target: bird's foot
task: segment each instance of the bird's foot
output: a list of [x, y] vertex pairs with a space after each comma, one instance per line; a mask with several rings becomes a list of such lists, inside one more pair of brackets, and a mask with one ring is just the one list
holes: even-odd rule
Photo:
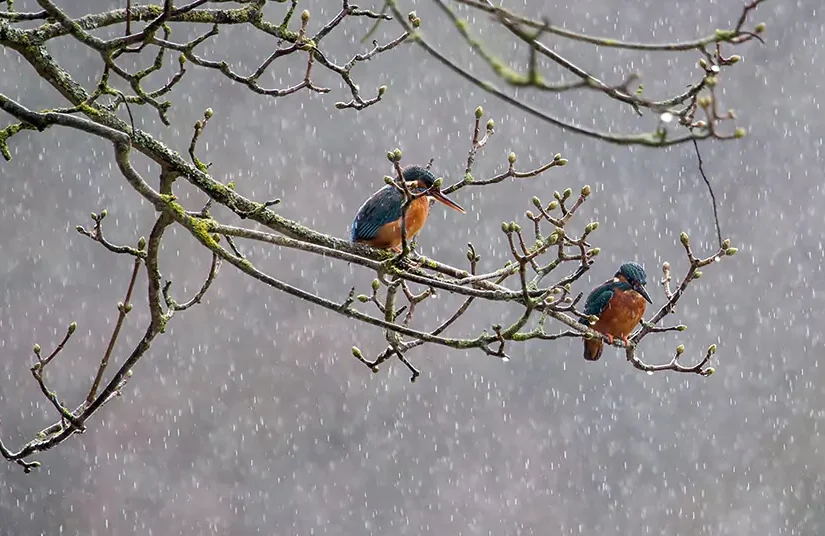
[[626, 335], [622, 335], [621, 337], [622, 343], [623, 341], [628, 348], [631, 344], [627, 336]]
[[613, 335], [609, 334], [605, 334], [608, 340], [608, 342], [611, 346], [614, 342], [614, 338]]

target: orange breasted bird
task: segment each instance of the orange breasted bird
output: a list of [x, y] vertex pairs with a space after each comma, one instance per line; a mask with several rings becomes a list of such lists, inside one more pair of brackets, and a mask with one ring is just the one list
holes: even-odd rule
[[[376, 248], [384, 249], [391, 248], [400, 252], [402, 241], [401, 227], [402, 211], [405, 199], [404, 194], [393, 185], [388, 184], [369, 197], [360, 208], [352, 224], [351, 241], [366, 244]], [[464, 209], [441, 193], [440, 189], [434, 186], [436, 178], [429, 170], [418, 166], [410, 166], [402, 169], [402, 177], [411, 193], [420, 194], [426, 191], [426, 195], [413, 199], [406, 212], [406, 230], [407, 240], [411, 241], [422, 229], [429, 214], [432, 198], [464, 214]]]
[[[646, 307], [646, 302], [653, 304], [646, 289], [646, 274], [642, 266], [633, 262], [622, 264], [612, 279], [605, 282], [594, 289], [587, 298], [584, 312], [588, 315], [596, 315], [600, 318], [592, 326], [587, 318], [582, 318], [578, 321], [606, 335], [611, 344], [616, 336], [629, 345], [627, 337], [643, 317]], [[584, 356], [586, 360], [596, 361], [602, 356], [604, 342], [600, 339], [584, 339]]]

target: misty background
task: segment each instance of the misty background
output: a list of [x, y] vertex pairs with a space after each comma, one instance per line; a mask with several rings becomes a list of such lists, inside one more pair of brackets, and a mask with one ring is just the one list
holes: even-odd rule
[[[713, 377], [635, 371], [613, 347], [596, 364], [583, 361], [580, 340], [512, 345], [509, 364], [477, 352], [422, 346], [408, 356], [423, 372], [415, 385], [397, 360], [373, 374], [350, 355], [355, 344], [370, 358], [385, 347], [382, 333], [264, 287], [226, 264], [203, 304], [175, 317], [136, 368], [123, 396], [106, 406], [81, 434], [53, 451], [35, 455], [44, 466], [27, 476], [13, 463], [0, 467], [0, 534], [22, 534], [308, 534], [811, 535], [825, 533], [823, 350], [822, 146], [823, 12], [819, 0], [764, 3], [747, 23], [767, 22], [766, 42], [723, 49], [744, 59], [722, 76], [722, 108], [734, 108], [749, 135], [741, 141], [701, 143], [706, 170], [716, 189], [723, 232], [740, 253], [704, 270], [667, 322], [688, 324], [688, 332], [647, 337], [640, 348], [644, 361], [665, 363], [680, 342], [686, 345], [685, 361], [700, 359], [709, 343], [719, 344]], [[507, 153], [516, 151], [520, 170], [535, 167], [560, 152], [571, 162], [536, 179], [461, 190], [454, 197], [468, 212], [467, 216], [437, 206], [418, 241], [423, 254], [464, 267], [467, 241], [479, 250], [485, 271], [509, 258], [499, 224], [523, 218], [533, 195], [549, 201], [553, 191], [590, 184], [595, 192], [574, 219], [574, 230], [599, 220], [593, 241], [603, 252], [575, 289], [585, 293], [630, 259], [646, 265], [656, 306], [666, 299], [657, 282], [666, 259], [680, 278], [687, 268], [678, 233], [689, 232], [697, 254], [708, 255], [716, 246], [711, 207], [690, 143], [666, 150], [616, 146], [563, 132], [509, 107], [451, 73], [410, 43], [357, 66], [352, 74], [368, 98], [381, 83], [389, 86], [384, 101], [362, 112], [337, 111], [333, 103], [350, 98], [337, 79], [315, 66], [315, 82], [334, 88], [327, 96], [306, 93], [270, 100], [194, 65], [171, 95], [170, 129], [150, 109], [134, 110], [139, 125], [184, 154], [195, 122], [209, 106], [215, 114], [201, 138], [199, 155], [219, 181], [235, 180], [241, 194], [259, 201], [281, 197], [277, 212], [323, 232], [347, 238], [353, 214], [391, 171], [384, 152], [400, 146], [406, 164], [435, 160], [433, 171], [449, 180], [460, 178], [469, 148], [473, 109], [480, 104], [497, 125], [496, 134], [477, 159], [475, 176], [486, 177], [505, 169]], [[132, 259], [113, 255], [73, 230], [78, 223], [90, 227], [89, 212], [109, 209], [104, 229], [112, 242], [131, 243], [149, 232], [155, 213], [116, 171], [109, 143], [56, 127], [40, 134], [23, 132], [10, 140], [14, 161], [0, 164], [0, 435], [14, 449], [57, 417], [29, 373], [35, 341], [49, 352], [75, 320], [79, 330], [46, 374], [50, 385], [72, 407], [84, 397], [109, 337], [131, 272]], [[637, 41], [677, 41], [733, 26], [741, 11], [741, 0], [659, 2], [644, 0], [558, 2], [531, 0], [511, 7], [578, 31]], [[638, 53], [583, 46], [547, 36], [547, 43], [612, 84], [639, 69], [649, 98], [675, 93], [697, 78], [697, 54]], [[352, 284], [365, 293], [374, 275], [341, 262], [245, 243], [242, 249], [258, 267], [291, 284], [342, 300]], [[605, 131], [653, 131], [656, 122], [592, 91], [553, 95], [521, 90], [518, 96], [554, 115]], [[160, 266], [179, 301], [194, 295], [208, 269], [210, 256], [184, 231], [168, 232]], [[1, 50], [0, 91], [36, 110], [65, 104], [13, 51]], [[225, 58], [246, 73], [271, 52], [276, 42], [247, 28], [222, 28], [220, 36], [199, 52], [209, 59]], [[458, 62], [491, 80], [491, 75], [429, 1], [402, 1], [399, 8], [418, 11], [425, 35]], [[68, 37], [50, 42], [49, 51], [81, 82], [92, 88], [100, 72], [100, 58]], [[348, 22], [327, 38], [327, 48], [339, 64], [368, 46], [357, 43], [372, 21]], [[143, 274], [114, 359], [121, 363], [148, 322]], [[515, 316], [513, 308], [475, 304], [456, 328], [468, 337]], [[477, 16], [473, 30], [510, 60], [526, 61], [507, 34]], [[301, 81], [305, 58], [277, 63], [260, 84], [283, 87]], [[418, 311], [419, 327], [435, 326], [460, 303], [443, 292]], [[310, 34], [340, 8], [338, 2], [310, 2]], [[123, 6], [123, 2], [85, 0], [64, 6], [72, 16]], [[205, 198], [179, 180], [175, 189], [189, 210], [199, 210]], [[385, 23], [375, 36], [383, 43], [401, 32], [395, 23]], [[155, 182], [158, 170], [136, 154], [137, 168]], [[284, 5], [268, 6], [268, 18], [280, 22]], [[37, 10], [35, 3], [17, 0], [17, 10]], [[563, 73], [548, 65], [545, 77], [554, 81]], [[174, 38], [181, 42], [188, 34], [176, 25]]]

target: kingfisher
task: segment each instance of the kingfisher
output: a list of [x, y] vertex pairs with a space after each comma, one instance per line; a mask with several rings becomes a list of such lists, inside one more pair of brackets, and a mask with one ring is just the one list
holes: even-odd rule
[[[607, 336], [612, 345], [614, 337], [618, 337], [629, 346], [628, 335], [641, 320], [646, 308], [646, 302], [653, 303], [645, 287], [647, 283], [645, 270], [638, 263], [628, 262], [620, 266], [613, 278], [596, 287], [588, 296], [585, 305], [585, 314], [599, 316], [598, 320], [592, 326], [589, 319], [583, 317], [578, 321]], [[584, 339], [584, 356], [586, 360], [596, 361], [602, 356], [604, 342], [600, 339]]]
[[[401, 252], [402, 238], [401, 227], [402, 209], [405, 199], [404, 195], [396, 186], [388, 184], [369, 197], [359, 209], [352, 224], [351, 241], [382, 249], [390, 248], [396, 251]], [[428, 170], [419, 166], [408, 166], [402, 170], [402, 177], [411, 193], [416, 194], [427, 193], [411, 201], [406, 213], [406, 230], [407, 240], [411, 241], [422, 229], [428, 216], [432, 202], [436, 200], [462, 213], [467, 213], [462, 207], [448, 198], [434, 184], [437, 178]]]

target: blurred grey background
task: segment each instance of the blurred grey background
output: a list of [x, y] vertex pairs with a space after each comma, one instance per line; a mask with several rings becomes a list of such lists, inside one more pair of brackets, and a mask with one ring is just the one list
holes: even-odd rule
[[[645, 339], [644, 360], [663, 363], [680, 342], [692, 360], [718, 341], [715, 376], [639, 373], [611, 348], [597, 364], [582, 361], [580, 340], [512, 346], [512, 362], [435, 347], [421, 347], [410, 356], [424, 375], [411, 385], [406, 368], [395, 362], [373, 375], [349, 354], [354, 343], [371, 356], [382, 349], [383, 334], [270, 290], [225, 266], [204, 304], [176, 317], [137, 367], [124, 396], [104, 408], [84, 435], [37, 457], [44, 467], [27, 476], [15, 464], [0, 467], [0, 533], [5, 534], [308, 534], [811, 535], [825, 533], [823, 351], [822, 147], [823, 13], [819, 0], [766, 3], [750, 21], [767, 21], [766, 46], [753, 42], [734, 51], [745, 59], [724, 76], [723, 106], [735, 108], [749, 136], [738, 142], [701, 144], [708, 173], [716, 188], [723, 230], [741, 254], [711, 268], [680, 303], [677, 317], [690, 331]], [[708, 253], [715, 242], [709, 201], [690, 144], [666, 150], [617, 147], [553, 129], [471, 87], [413, 46], [405, 46], [358, 66], [353, 73], [368, 97], [382, 84], [390, 86], [384, 102], [360, 113], [334, 110], [333, 102], [349, 98], [337, 80], [316, 69], [317, 82], [334, 88], [326, 97], [302, 93], [278, 101], [257, 96], [211, 72], [192, 68], [173, 96], [172, 128], [164, 128], [149, 110], [139, 111], [137, 121], [172, 147], [185, 152], [193, 124], [208, 106], [216, 112], [201, 140], [201, 158], [213, 163], [212, 173], [258, 201], [281, 196], [280, 213], [328, 233], [346, 238], [353, 213], [389, 172], [384, 151], [401, 146], [407, 163], [434, 160], [437, 174], [459, 178], [469, 146], [472, 110], [480, 103], [499, 128], [476, 164], [478, 177], [503, 170], [509, 150], [517, 151], [522, 168], [538, 165], [560, 151], [571, 163], [538, 179], [463, 190], [454, 198], [471, 212], [465, 216], [438, 207], [419, 240], [424, 254], [462, 265], [467, 241], [475, 243], [488, 269], [506, 260], [500, 221], [522, 218], [534, 194], [548, 200], [554, 190], [591, 184], [595, 193], [576, 219], [577, 227], [598, 219], [599, 262], [576, 288], [585, 292], [612, 274], [621, 260], [637, 260], [655, 280], [665, 259], [679, 277], [687, 269], [677, 234], [687, 230], [699, 252]], [[107, 342], [132, 264], [75, 233], [76, 224], [89, 225], [89, 212], [108, 208], [108, 238], [129, 243], [148, 233], [154, 213], [115, 171], [108, 144], [54, 127], [44, 134], [23, 133], [12, 140], [14, 161], [0, 164], [0, 368], [0, 435], [16, 447], [56, 417], [29, 374], [32, 343], [51, 349], [74, 319], [79, 332], [47, 373], [53, 387], [71, 404], [81, 401]], [[742, 1], [585, 0], [567, 3], [533, 0], [512, 6], [528, 14], [546, 14], [571, 29], [641, 41], [682, 40], [736, 24]], [[648, 96], [664, 96], [695, 79], [697, 54], [636, 54], [548, 40], [575, 61], [613, 83], [640, 69]], [[259, 267], [288, 282], [340, 300], [352, 283], [366, 291], [372, 274], [313, 256], [249, 245], [244, 249]], [[651, 131], [656, 123], [594, 93], [522, 94], [524, 99], [560, 117], [611, 131]], [[208, 267], [209, 255], [179, 230], [166, 240], [162, 268], [180, 299], [193, 295]], [[64, 104], [13, 51], [1, 50], [0, 89], [33, 109]], [[260, 34], [228, 28], [201, 53], [248, 69], [276, 46]], [[401, 10], [417, 9], [427, 36], [458, 61], [491, 78], [429, 1], [402, 1]], [[82, 82], [92, 86], [99, 72], [99, 57], [63, 38], [49, 49]], [[370, 24], [348, 22], [326, 44], [339, 62], [365, 47], [357, 43]], [[135, 308], [114, 358], [121, 360], [145, 327], [145, 278], [141, 278]], [[513, 310], [478, 305], [459, 326], [468, 336], [514, 315]], [[508, 36], [476, 16], [475, 31], [510, 58], [525, 61]], [[434, 326], [459, 302], [443, 294], [421, 311], [420, 326]], [[295, 61], [261, 80], [265, 86], [287, 86], [301, 79], [303, 62]], [[71, 15], [123, 6], [123, 2], [85, 0], [66, 7]], [[340, 8], [337, 2], [312, 2], [312, 30]], [[189, 208], [199, 209], [204, 197], [182, 184], [177, 189]], [[390, 22], [376, 36], [384, 42], [400, 31]], [[137, 157], [137, 165], [153, 181], [157, 171]], [[665, 300], [661, 287], [650, 285], [657, 304]], [[34, 2], [17, 1], [18, 10], [36, 10]], [[279, 22], [283, 6], [272, 6], [269, 16]]]

